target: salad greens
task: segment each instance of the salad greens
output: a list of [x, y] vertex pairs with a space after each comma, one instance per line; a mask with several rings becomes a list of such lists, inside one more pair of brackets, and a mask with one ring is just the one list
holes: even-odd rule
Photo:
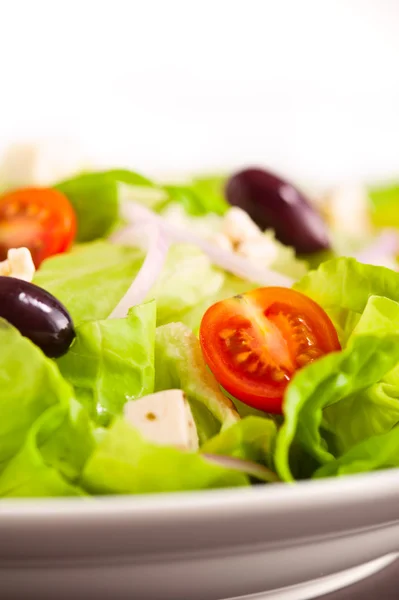
[[[51, 460], [44, 458], [41, 447], [43, 438], [42, 429], [47, 433], [48, 429], [52, 426], [53, 418], [57, 419], [59, 411], [58, 407], [53, 407], [44, 412], [33, 424], [26, 437], [25, 443], [19, 452], [6, 465], [0, 476], [0, 497], [78, 496], [84, 496], [85, 492], [76, 484], [64, 477], [56, 467], [51, 464]], [[70, 430], [68, 433], [73, 441], [75, 438], [75, 431]]]
[[[326, 441], [322, 436], [320, 430], [325, 419], [330, 432], [337, 436], [343, 435], [346, 440], [352, 434], [351, 427], [370, 427], [371, 423], [364, 419], [364, 413], [353, 412], [353, 404], [357, 395], [382, 379], [399, 361], [399, 333], [384, 336], [368, 335], [356, 336], [348, 347], [341, 352], [327, 355], [297, 373], [288, 387], [284, 402], [284, 410], [285, 420], [279, 432], [276, 451], [276, 463], [280, 476], [287, 480], [292, 479], [289, 467], [289, 451], [291, 443], [296, 438], [322, 465], [335, 457], [332, 449], [327, 446]], [[378, 426], [378, 419], [380, 410], [384, 419], [383, 406], [376, 406], [374, 418]], [[339, 418], [339, 427], [333, 427]], [[353, 423], [351, 416], [356, 415]], [[344, 402], [350, 398], [353, 402]]]
[[156, 318], [155, 301], [130, 308], [126, 319], [112, 319], [87, 322], [77, 327], [76, 340], [69, 352], [57, 361], [62, 375], [73, 385], [76, 397], [88, 410], [93, 420], [100, 424], [108, 424], [112, 416], [119, 415], [126, 401], [142, 397], [154, 391], [154, 349]]
[[[95, 444], [92, 424], [85, 409], [74, 398], [72, 389], [59, 372], [55, 363], [43, 355], [39, 349], [11, 326], [1, 321], [0, 335], [3, 367], [1, 374], [3, 378], [0, 402], [1, 418], [1, 458], [0, 495], [8, 496], [79, 495], [84, 494], [76, 484], [83, 465], [92, 451]], [[8, 383], [12, 372], [14, 381], [12, 387]]]
[[[208, 238], [212, 239], [212, 237], [223, 231], [223, 219], [218, 215], [212, 212], [203, 215], [191, 214], [187, 213], [183, 205], [173, 201], [161, 209], [160, 213], [165, 220], [178, 225], [187, 230], [199, 233]], [[272, 230], [267, 230], [259, 233], [264, 240], [268, 242], [268, 247], [273, 249], [273, 253], [269, 260], [269, 267], [278, 272], [294, 278], [298, 279], [305, 275], [307, 271], [307, 262], [297, 257], [294, 249], [279, 242], [276, 238]], [[256, 258], [261, 261], [261, 255]]]
[[367, 191], [370, 198], [371, 208], [371, 218], [375, 225], [381, 227], [399, 227], [399, 216], [397, 208], [399, 201], [399, 183], [393, 183], [393, 184], [376, 187], [372, 187]]
[[68, 403], [73, 396], [71, 388], [61, 375], [53, 361], [45, 357], [39, 349], [26, 338], [21, 336], [19, 332], [3, 320], [0, 320], [0, 350], [2, 367], [0, 371], [0, 469], [19, 451], [32, 424], [47, 408], [62, 403]]
[[273, 467], [273, 455], [277, 431], [275, 423], [270, 419], [264, 417], [248, 416], [222, 431], [204, 443], [201, 452], [231, 456], [264, 464], [269, 467]]
[[352, 448], [345, 454], [321, 467], [315, 472], [314, 477], [319, 478], [359, 473], [388, 468], [399, 467], [399, 427], [395, 426], [393, 429], [384, 434], [371, 437], [365, 440]]
[[[103, 320], [107, 318], [124, 294], [141, 267], [144, 259], [144, 253], [141, 249], [113, 244], [105, 240], [78, 245], [68, 254], [60, 255], [47, 259], [35, 275], [34, 283], [47, 290], [57, 297], [67, 308], [76, 323]], [[158, 280], [149, 293], [148, 300], [155, 299], [157, 307], [157, 323], [161, 325], [174, 320], [186, 323], [194, 330], [198, 328], [203, 312], [216, 301], [253, 288], [255, 284], [232, 276], [213, 266], [209, 258], [196, 247], [185, 244], [175, 244], [170, 247], [164, 267]]]
[[90, 493], [101, 494], [158, 492], [241, 486], [249, 485], [248, 477], [244, 474], [209, 463], [198, 453], [183, 452], [171, 447], [162, 447], [145, 441], [136, 430], [129, 426], [125, 421], [117, 419], [110, 428], [86, 464], [82, 477], [82, 483]]
[[142, 250], [135, 248], [116, 245], [104, 240], [75, 246], [70, 253], [58, 255], [46, 260], [36, 274], [33, 282], [50, 292], [60, 300], [68, 309], [76, 324], [88, 321], [94, 321], [106, 319], [126, 291], [142, 264], [144, 258]]
[[[139, 271], [143, 263], [145, 252], [137, 247], [128, 247], [102, 240], [76, 245], [69, 254], [55, 256], [46, 260], [36, 274], [34, 282], [56, 296], [67, 308], [76, 323], [86, 321], [106, 319], [118, 303]], [[156, 283], [149, 292], [147, 300], [155, 299], [157, 306], [157, 324], [161, 325], [173, 321], [180, 321], [188, 325], [193, 331], [197, 331], [203, 314], [207, 308], [216, 302], [257, 287], [257, 283], [239, 278], [213, 265], [209, 257], [196, 246], [188, 244], [172, 244], [169, 249], [164, 266]], [[304, 263], [296, 258], [291, 248], [276, 243], [277, 254], [271, 266], [278, 272], [297, 278], [305, 274], [306, 270]], [[202, 217], [186, 217], [180, 223], [185, 227], [204, 231], [216, 226], [212, 216]], [[175, 209], [171, 214], [176, 215]]]
[[103, 237], [113, 229], [114, 225], [118, 222], [120, 209], [118, 184], [121, 183], [129, 186], [146, 187], [154, 187], [153, 182], [138, 174], [127, 170], [117, 169], [103, 172], [84, 173], [60, 183], [55, 187], [64, 194], [71, 203], [76, 213], [78, 228], [76, 240], [80, 242], [88, 242]]
[[157, 311], [157, 323], [161, 325], [176, 320], [183, 320], [184, 313], [191, 311], [199, 304], [204, 304], [208, 301], [212, 303], [214, 297], [218, 295], [225, 282], [225, 275], [221, 270], [213, 266], [209, 258], [196, 247], [185, 244], [175, 244], [170, 247], [164, 267], [157, 282], [150, 291], [150, 296], [156, 299]]
[[221, 391], [215, 379], [207, 368], [197, 340], [193, 333], [181, 323], [172, 323], [158, 328], [156, 333], [155, 350], [155, 391], [178, 388], [183, 390], [187, 395], [196, 424], [200, 442], [204, 442], [222, 429], [228, 427], [239, 420], [239, 416], [233, 404]]
[[[226, 176], [197, 177], [184, 184], [158, 184], [132, 171], [117, 169], [92, 173], [83, 173], [55, 186], [69, 198], [78, 219], [76, 243], [69, 252], [47, 258], [36, 272], [34, 283], [53, 294], [67, 308], [75, 324], [76, 339], [62, 357], [52, 360], [16, 329], [0, 318], [0, 497], [69, 496], [162, 492], [251, 485], [260, 464], [266, 473], [262, 480], [268, 482], [337, 476], [399, 466], [399, 272], [362, 263], [352, 258], [331, 258], [309, 272], [307, 262], [292, 249], [277, 241], [272, 231], [259, 231], [260, 247], [267, 248], [266, 255], [255, 255], [256, 266], [272, 277], [274, 272], [294, 284], [292, 288], [313, 299], [328, 314], [338, 334], [342, 349], [325, 355], [297, 371], [285, 390], [282, 416], [271, 415], [249, 407], [223, 390], [206, 364], [198, 336], [201, 319], [211, 305], [259, 287], [259, 281], [239, 276], [208, 252], [206, 244], [219, 239], [229, 207], [224, 194]], [[109, 318], [130, 289], [150, 253], [137, 242], [125, 246], [114, 236], [125, 223], [124, 203], [134, 202], [151, 209], [150, 214], [187, 232], [187, 241], [170, 239], [157, 277], [139, 303], [119, 318]], [[176, 391], [176, 404], [184, 407], [187, 428], [194, 423], [197, 446], [157, 444], [146, 438], [146, 427], [161, 419], [153, 407], [146, 412], [144, 422], [129, 422], [126, 407], [150, 397], [154, 408], [163, 391]], [[370, 190], [376, 221], [394, 220], [399, 188]], [[240, 251], [236, 240], [228, 240], [232, 251], [219, 247], [223, 260]], [[183, 427], [182, 411], [174, 415], [176, 430]], [[189, 235], [204, 237], [204, 245], [192, 243]], [[329, 258], [335, 253], [326, 249]]]
[[370, 296], [379, 296], [399, 302], [399, 274], [387, 268], [362, 264], [351, 258], [339, 258], [325, 262], [315, 271], [311, 271], [293, 287], [309, 296], [322, 306], [332, 320], [338, 332], [341, 341], [345, 344], [366, 306]]
[[340, 258], [322, 264], [317, 271], [311, 272], [294, 287], [311, 296], [329, 313], [346, 348], [340, 353], [328, 355], [297, 373], [287, 390], [284, 406], [285, 422], [279, 432], [276, 455], [276, 462], [280, 476], [287, 480], [292, 480], [289, 464], [289, 449], [294, 439], [322, 464], [327, 464], [318, 473], [328, 473], [328, 465], [342, 455], [348, 454], [359, 445], [362, 451], [367, 447], [367, 440], [379, 435], [384, 436], [399, 423], [399, 302], [399, 274], [383, 267], [363, 265], [352, 259]]

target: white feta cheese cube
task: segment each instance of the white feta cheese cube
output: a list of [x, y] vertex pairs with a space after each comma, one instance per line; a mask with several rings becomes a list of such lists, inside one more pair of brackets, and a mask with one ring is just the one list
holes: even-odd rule
[[87, 162], [74, 144], [68, 140], [41, 140], [34, 143], [21, 143], [12, 145], [5, 153], [0, 169], [1, 180], [9, 187], [40, 186], [49, 186], [60, 180], [68, 178], [87, 167]]
[[238, 245], [237, 250], [238, 254], [252, 261], [266, 265], [270, 265], [277, 257], [277, 245], [272, 240], [262, 234], [261, 236], [247, 240]]
[[368, 197], [366, 187], [362, 185], [348, 184], [340, 187], [335, 190], [328, 196], [327, 203], [327, 210], [330, 221], [333, 228], [351, 235], [362, 235], [370, 231], [371, 227], [368, 209]]
[[0, 262], [0, 276], [9, 276], [30, 282], [32, 282], [35, 272], [35, 268], [30, 251], [24, 247], [14, 248], [8, 250], [7, 257], [5, 261]]
[[258, 236], [262, 233], [258, 226], [256, 225], [245, 211], [237, 207], [231, 207], [223, 219], [221, 232], [230, 239], [233, 244], [238, 244]]
[[155, 393], [136, 400], [132, 400], [125, 404], [124, 414], [127, 421], [139, 431], [144, 438], [151, 442], [161, 445], [173, 446], [185, 450], [198, 450], [198, 435], [189, 404], [182, 390], [175, 389]]
[[221, 233], [217, 233], [215, 234], [208, 239], [213, 243], [219, 248], [226, 251], [231, 252], [235, 249], [233, 249], [233, 244], [231, 241], [225, 234]]

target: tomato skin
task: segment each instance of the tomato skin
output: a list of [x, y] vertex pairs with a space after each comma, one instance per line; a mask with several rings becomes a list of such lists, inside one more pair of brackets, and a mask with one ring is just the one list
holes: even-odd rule
[[242, 295], [215, 304], [208, 309], [204, 315], [200, 326], [200, 342], [203, 354], [208, 365], [217, 380], [232, 396], [257, 409], [272, 413], [281, 413], [284, 391], [295, 372], [301, 367], [330, 352], [337, 351], [341, 349], [335, 328], [324, 310], [311, 299], [299, 292], [285, 288], [271, 287], [257, 289]]
[[30, 250], [36, 267], [47, 257], [64, 252], [71, 246], [76, 234], [77, 225], [75, 212], [65, 195], [55, 189], [49, 188], [22, 188], [0, 196], [0, 260], [6, 259], [8, 248], [24, 246]]

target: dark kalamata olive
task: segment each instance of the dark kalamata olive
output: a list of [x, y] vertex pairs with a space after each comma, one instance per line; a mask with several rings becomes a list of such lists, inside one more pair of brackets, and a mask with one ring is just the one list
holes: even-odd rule
[[16, 278], [0, 276], [0, 316], [19, 330], [21, 334], [40, 347], [45, 354], [50, 357], [59, 357], [67, 351], [75, 336], [72, 320], [64, 306], [52, 295], [43, 289], [31, 283]]
[[331, 248], [326, 225], [320, 215], [294, 186], [273, 174], [259, 168], [249, 168], [233, 175], [226, 184], [226, 196], [229, 203], [244, 209], [261, 229], [273, 229], [278, 240], [284, 244], [294, 247], [298, 253], [311, 253]]

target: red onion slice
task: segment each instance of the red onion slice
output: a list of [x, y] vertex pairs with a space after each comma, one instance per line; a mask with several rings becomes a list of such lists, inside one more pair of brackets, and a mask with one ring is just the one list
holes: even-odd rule
[[354, 255], [354, 256], [359, 262], [379, 266], [395, 266], [396, 258], [399, 254], [399, 234], [397, 230], [387, 228], [383, 230], [371, 244]]
[[151, 289], [158, 279], [163, 268], [166, 259], [168, 248], [168, 243], [160, 227], [153, 223], [144, 223], [139, 225], [129, 227], [123, 230], [123, 239], [121, 234], [113, 236], [114, 241], [116, 240], [122, 243], [131, 243], [135, 241], [137, 245], [141, 245], [139, 241], [145, 234], [148, 250], [145, 259], [137, 275], [127, 291], [108, 318], [124, 318], [131, 307], [142, 303], [147, 297]]
[[232, 252], [219, 248], [201, 236], [189, 230], [177, 227], [163, 219], [144, 206], [133, 203], [125, 202], [122, 207], [122, 214], [124, 218], [133, 223], [144, 222], [150, 222], [158, 224], [171, 241], [196, 245], [206, 254], [207, 254], [214, 264], [227, 271], [239, 277], [253, 282], [262, 285], [268, 286], [273, 285], [285, 287], [291, 287], [294, 282], [294, 280], [286, 276], [265, 268], [256, 266], [253, 262]]
[[250, 476], [260, 480], [266, 483], [274, 483], [280, 481], [279, 476], [270, 469], [264, 466], [254, 462], [229, 456], [210, 454], [203, 454], [202, 456], [209, 462], [220, 466], [226, 468], [242, 472]]

